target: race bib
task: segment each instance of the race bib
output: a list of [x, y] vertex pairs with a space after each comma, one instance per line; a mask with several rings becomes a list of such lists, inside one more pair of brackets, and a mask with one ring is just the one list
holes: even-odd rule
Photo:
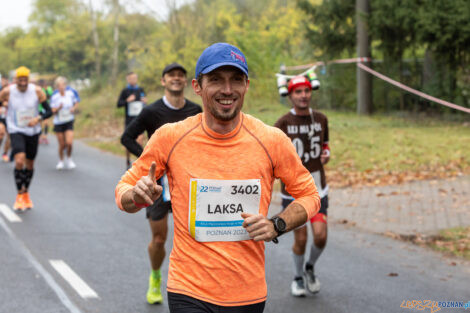
[[58, 111], [58, 119], [60, 123], [62, 123], [69, 122], [73, 120], [74, 116], [69, 109], [64, 108]]
[[195, 240], [202, 242], [227, 241], [236, 241], [249, 240], [250, 238], [246, 230], [242, 227], [243, 220], [241, 213], [259, 214], [259, 210], [261, 191], [260, 179], [240, 180], [220, 180], [198, 179], [190, 179], [190, 186], [189, 209], [189, 221], [188, 226], [190, 234]]
[[16, 111], [16, 118], [15, 118], [17, 126], [22, 128], [27, 127], [30, 120], [35, 117], [36, 113], [37, 112], [33, 109], [25, 109], [27, 110], [22, 110]]
[[322, 188], [321, 177], [321, 175], [320, 171], [315, 171], [317, 172], [312, 172], [311, 174], [313, 178], [319, 194], [320, 198], [322, 198], [328, 194], [328, 186], [325, 186], [325, 188]]
[[133, 101], [128, 104], [128, 116], [134, 117], [138, 115], [140, 113], [144, 106], [144, 103], [140, 101]]

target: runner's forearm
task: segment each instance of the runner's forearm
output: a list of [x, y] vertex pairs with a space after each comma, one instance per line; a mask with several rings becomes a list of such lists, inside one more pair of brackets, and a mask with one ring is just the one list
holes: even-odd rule
[[142, 154], [143, 150], [142, 146], [126, 131], [122, 134], [121, 140], [121, 144], [125, 146], [127, 150], [131, 152], [133, 154], [138, 157]]
[[137, 116], [136, 120], [130, 123], [126, 128], [121, 138], [121, 142], [126, 148], [129, 151], [133, 154], [138, 157], [143, 153], [143, 147], [137, 142], [137, 138], [145, 131], [144, 124], [140, 119], [140, 116]]
[[120, 107], [125, 107], [127, 104], [127, 102], [124, 92], [125, 91], [121, 92], [120, 96], [118, 100], [117, 105], [118, 109]]
[[39, 114], [43, 120], [44, 120], [52, 116], [52, 111], [50, 106], [47, 100], [46, 100], [41, 103], [41, 104], [44, 110], [39, 113]]
[[290, 231], [304, 224], [308, 219], [308, 217], [306, 209], [301, 205], [295, 202], [292, 202], [285, 210], [278, 215], [280, 217], [286, 222], [286, 231]]

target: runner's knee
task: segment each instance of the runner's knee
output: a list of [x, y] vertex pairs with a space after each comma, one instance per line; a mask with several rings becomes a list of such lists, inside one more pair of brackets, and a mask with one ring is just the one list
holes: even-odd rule
[[23, 169], [25, 165], [26, 161], [25, 153], [17, 153], [14, 158], [15, 162], [15, 168], [19, 169]]
[[156, 245], [164, 245], [166, 241], [167, 237], [167, 235], [165, 229], [161, 228], [160, 227], [157, 231], [153, 230], [152, 235], [152, 243]]
[[166, 241], [166, 236], [154, 236], [151, 242], [154, 246], [163, 247]]
[[295, 234], [295, 239], [293, 247], [293, 251], [297, 254], [300, 255], [305, 253], [305, 250], [307, 242], [307, 237], [306, 233], [301, 232]]
[[319, 232], [314, 234], [314, 243], [317, 248], [321, 249], [325, 247], [327, 239], [327, 233], [325, 232]]

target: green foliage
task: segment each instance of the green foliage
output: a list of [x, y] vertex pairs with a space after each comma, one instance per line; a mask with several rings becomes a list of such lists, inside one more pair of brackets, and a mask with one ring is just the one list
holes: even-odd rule
[[[132, 70], [139, 74], [142, 85], [149, 91], [159, 89], [161, 72], [166, 64], [177, 61], [188, 69], [188, 80], [192, 78], [198, 56], [209, 45], [216, 42], [228, 42], [240, 47], [247, 57], [250, 71], [250, 97], [261, 98], [267, 103], [277, 101], [278, 96], [274, 74], [278, 72], [280, 64], [295, 65], [355, 56], [356, 28], [355, 2], [338, 0], [193, 0], [177, 8], [171, 8], [167, 19], [160, 20], [149, 14], [129, 13], [121, 0], [119, 22], [118, 73], [117, 88], [124, 84], [125, 73]], [[470, 93], [470, 75], [467, 69], [470, 62], [470, 3], [466, 0], [422, 0], [408, 1], [370, 0], [371, 12], [368, 20], [374, 59], [382, 59], [384, 63], [374, 63], [374, 67], [388, 76], [438, 97], [468, 106]], [[95, 82], [94, 91], [108, 84], [112, 64], [114, 17], [112, 7], [117, 2], [105, 1], [105, 7], [95, 11], [97, 33], [99, 40], [98, 53], [95, 49], [89, 0], [34, 0], [29, 29], [11, 28], [0, 34], [0, 72], [6, 73], [20, 65], [29, 66], [34, 72], [64, 75], [71, 79], [89, 77]], [[323, 108], [354, 110], [356, 103], [356, 68], [352, 65], [329, 65], [322, 73], [320, 67], [318, 73], [322, 88], [315, 95], [316, 102]], [[377, 111], [410, 110], [423, 110], [427, 107], [439, 112], [451, 111], [436, 104], [431, 104], [402, 92], [374, 78], [374, 105]], [[97, 60], [101, 65], [101, 78], [95, 75]]]
[[416, 45], [416, 37], [418, 16], [416, 15], [421, 5], [421, 0], [415, 1], [400, 0], [394, 1], [379, 0], [375, 1], [371, 1], [371, 9], [372, 13], [368, 21], [371, 36], [381, 40], [377, 48], [382, 51], [385, 57], [391, 61], [399, 61], [402, 57], [405, 50]]
[[439, 0], [420, 0], [424, 3], [419, 9], [418, 36], [423, 44], [424, 43], [436, 53], [441, 58], [452, 67], [454, 67], [461, 62], [464, 57], [468, 57], [470, 46], [470, 2], [465, 0], [455, 0], [451, 1]]
[[79, 11], [83, 9], [79, 1], [75, 0], [35, 0], [33, 3], [33, 11], [28, 20], [33, 23], [33, 25], [39, 28], [41, 32], [49, 33], [49, 32], [53, 31], [53, 27], [56, 23], [60, 21], [64, 21], [75, 16]]
[[150, 44], [145, 52], [139, 55], [138, 60], [142, 64], [141, 71], [144, 84], [154, 86], [159, 84], [159, 75], [166, 64], [176, 61], [184, 65], [190, 78], [193, 76], [197, 59], [203, 50], [209, 45], [216, 42], [228, 42], [237, 46], [243, 51], [247, 58], [250, 72], [251, 86], [252, 93], [271, 101], [277, 98], [274, 74], [282, 62], [290, 62], [294, 64], [300, 62], [307, 62], [311, 56], [306, 57], [304, 41], [304, 28], [305, 16], [296, 6], [281, 4], [285, 1], [275, 1], [261, 0], [256, 2], [248, 1], [200, 0], [184, 6], [170, 14], [168, 21], [152, 34]]
[[355, 8], [354, 1], [331, 0], [327, 1], [298, 0], [298, 4], [301, 9], [305, 11], [308, 16], [308, 21], [305, 25], [307, 29], [307, 38], [313, 47], [315, 47], [321, 51], [317, 56], [321, 55], [330, 58], [335, 58], [341, 55], [345, 50], [352, 54], [356, 43], [355, 16]]

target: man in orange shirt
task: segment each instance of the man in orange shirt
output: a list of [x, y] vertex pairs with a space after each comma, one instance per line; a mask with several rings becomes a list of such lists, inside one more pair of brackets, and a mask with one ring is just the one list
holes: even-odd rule
[[[249, 85], [247, 60], [239, 49], [226, 43], [217, 43], [204, 50], [197, 62], [195, 79], [191, 82], [193, 89], [202, 99], [204, 112], [180, 122], [164, 125], [154, 133], [141, 156], [126, 173], [116, 187], [116, 202], [120, 209], [130, 213], [136, 212], [154, 202], [162, 192], [162, 188], [155, 181], [166, 172], [169, 182], [174, 218], [174, 236], [167, 288], [170, 313], [193, 312], [263, 312], [267, 295], [265, 275], [264, 242], [277, 242], [277, 237], [303, 224], [319, 211], [320, 199], [312, 177], [302, 164], [290, 140], [281, 130], [266, 125], [252, 116], [242, 113], [241, 108]], [[295, 199], [282, 213], [270, 219], [266, 218], [271, 197], [273, 184], [276, 178], [280, 178], [286, 184], [286, 189]]]

